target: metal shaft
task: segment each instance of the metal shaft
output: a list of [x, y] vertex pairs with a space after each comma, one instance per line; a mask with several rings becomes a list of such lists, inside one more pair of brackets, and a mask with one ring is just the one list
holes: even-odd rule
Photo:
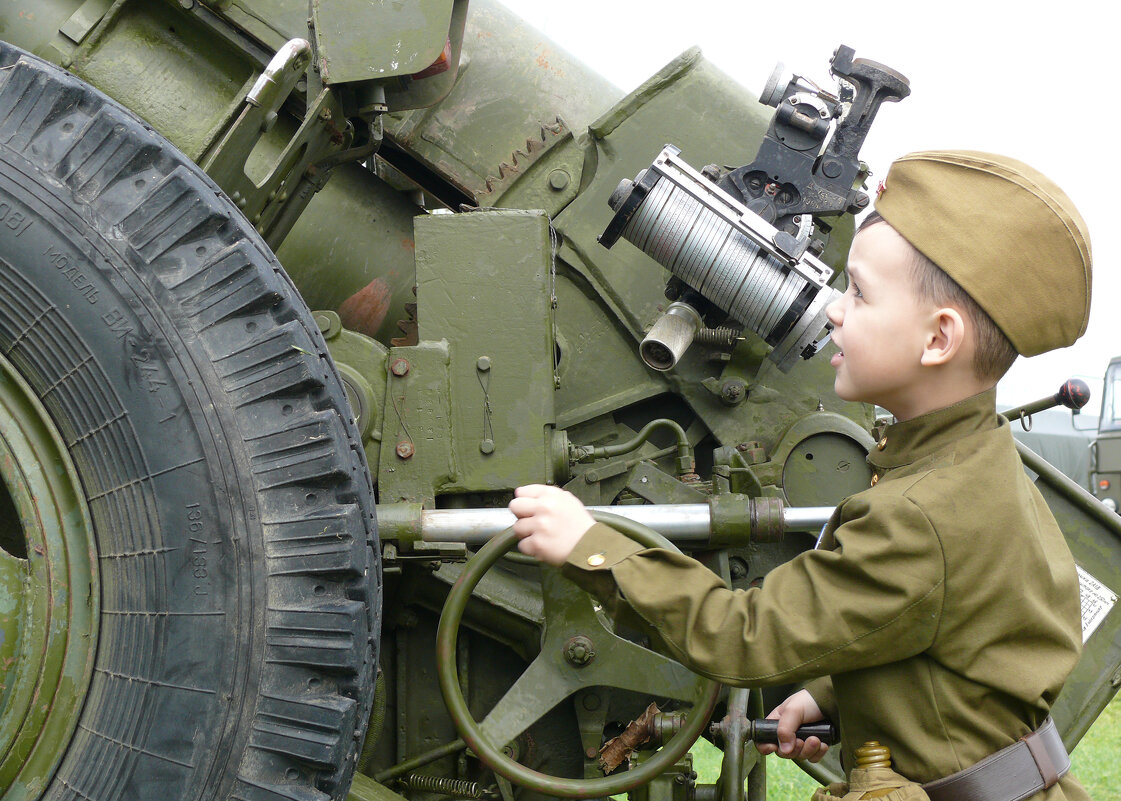
[[[469, 544], [482, 544], [512, 525], [516, 518], [505, 508], [482, 508], [478, 509], [458, 509], [424, 510], [420, 513], [420, 538], [426, 542], [465, 542]], [[616, 514], [649, 526], [673, 542], [703, 542], [708, 540], [712, 529], [711, 511], [708, 504], [675, 504], [670, 505], [597, 506], [590, 509]], [[833, 507], [802, 507], [783, 509], [785, 528], [789, 531], [818, 531], [833, 513]]]

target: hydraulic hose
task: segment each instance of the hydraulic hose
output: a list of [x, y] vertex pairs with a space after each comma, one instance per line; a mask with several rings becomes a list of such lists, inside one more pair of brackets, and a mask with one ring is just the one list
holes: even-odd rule
[[684, 475], [695, 472], [695, 465], [690, 444], [683, 428], [673, 420], [663, 418], [652, 421], [646, 425], [632, 438], [621, 443], [604, 446], [571, 446], [571, 454], [574, 461], [584, 463], [618, 456], [635, 451], [643, 444], [648, 441], [653, 432], [658, 429], [666, 428], [672, 431], [677, 441], [676, 467], [678, 475]]

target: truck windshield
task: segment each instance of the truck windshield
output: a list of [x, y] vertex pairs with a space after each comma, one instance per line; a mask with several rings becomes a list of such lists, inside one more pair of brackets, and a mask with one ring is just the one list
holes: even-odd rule
[[1099, 424], [1099, 431], [1121, 431], [1121, 361], [1114, 361], [1109, 364], [1105, 377], [1101, 413]]

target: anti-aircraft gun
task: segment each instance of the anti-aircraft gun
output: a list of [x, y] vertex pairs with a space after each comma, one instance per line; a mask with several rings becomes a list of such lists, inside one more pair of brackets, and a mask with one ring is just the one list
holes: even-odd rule
[[[511, 489], [531, 481], [561, 484], [635, 536], [689, 550], [735, 587], [748, 587], [807, 547], [835, 502], [867, 485], [873, 410], [837, 399], [826, 360], [802, 358], [825, 346], [824, 308], [852, 233], [851, 214], [867, 206], [858, 149], [880, 103], [907, 93], [902, 77], [841, 47], [833, 58], [834, 92], [776, 72], [759, 103], [691, 49], [626, 98], [491, 1], [423, 0], [406, 4], [237, 0], [47, 0], [31, 10], [1, 10], [0, 109], [0, 690], [0, 795], [6, 798], [380, 799], [597, 797], [610, 793], [733, 801], [766, 792], [750, 721], [787, 688], [732, 692], [701, 680], [653, 650], [554, 574], [506, 553]], [[1103, 587], [1121, 588], [1118, 524], [1041, 462], [1030, 462], [1081, 563]], [[1116, 690], [1118, 618], [1107, 601], [1054, 716], [1072, 748]], [[719, 783], [696, 785], [684, 750], [703, 732], [725, 750]], [[621, 767], [605, 777], [599, 751], [621, 733], [609, 751]]]

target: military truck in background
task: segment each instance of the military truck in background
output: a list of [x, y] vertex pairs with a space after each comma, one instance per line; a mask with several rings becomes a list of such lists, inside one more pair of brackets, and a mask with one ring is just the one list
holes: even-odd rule
[[[728, 689], [699, 678], [659, 653], [557, 575], [511, 553], [507, 504], [516, 485], [560, 483], [632, 536], [691, 552], [736, 588], [760, 584], [772, 568], [808, 548], [836, 502], [867, 485], [873, 410], [834, 396], [823, 308], [834, 292], [856, 214], [868, 205], [859, 148], [881, 104], [907, 96], [904, 77], [841, 46], [830, 63], [835, 89], [777, 71], [757, 99], [690, 49], [626, 97], [494, 1], [218, 0], [50, 0], [0, 13], [0, 222], [0, 795], [2, 799], [234, 799], [268, 801], [592, 798], [626, 792], [638, 801], [764, 799], [767, 781], [750, 722], [791, 688]], [[1121, 620], [1107, 591], [1121, 589], [1121, 523], [1102, 504], [1027, 449], [1022, 451], [1092, 587], [1084, 654], [1053, 714], [1072, 749], [1121, 684]], [[720, 780], [698, 784], [687, 750], [703, 734], [724, 750]], [[837, 775], [837, 762], [805, 768], [823, 781]]]
[[1121, 356], [1110, 360], [1104, 375], [1101, 408], [1098, 420], [1098, 434], [1090, 448], [1090, 488], [1094, 495], [1106, 506], [1116, 513], [1121, 505]]
[[1103, 377], [1103, 391], [1096, 433], [1089, 446], [1089, 474], [1088, 489], [1107, 508], [1116, 513], [1121, 506], [1121, 357], [1113, 357], [1108, 364]]

